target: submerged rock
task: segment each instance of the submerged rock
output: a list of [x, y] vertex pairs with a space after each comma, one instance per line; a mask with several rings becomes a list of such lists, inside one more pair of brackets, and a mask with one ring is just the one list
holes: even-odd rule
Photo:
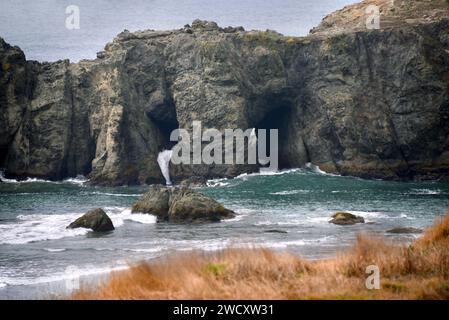
[[398, 227], [386, 231], [387, 233], [398, 234], [418, 234], [423, 232], [423, 230], [421, 229], [410, 227]]
[[200, 193], [185, 187], [166, 187], [158, 185], [153, 185], [147, 193], [138, 202], [133, 205], [132, 210], [133, 213], [145, 213], [157, 215], [158, 222], [165, 221], [181, 223], [204, 222], [218, 222], [224, 219], [228, 219], [235, 216], [234, 212], [226, 208], [218, 202]]
[[332, 220], [328, 222], [331, 223], [338, 225], [351, 225], [359, 223], [365, 223], [365, 222], [364, 218], [347, 212], [337, 212], [332, 216]]
[[84, 215], [73, 222], [67, 227], [68, 229], [79, 228], [88, 228], [94, 231], [99, 232], [103, 232], [110, 231], [115, 229], [111, 220], [107, 214], [102, 209], [98, 208], [99, 209], [94, 209], [89, 211]]
[[274, 233], [287, 234], [288, 232], [284, 230], [270, 229], [272, 230], [266, 230], [263, 232], [268, 233]]

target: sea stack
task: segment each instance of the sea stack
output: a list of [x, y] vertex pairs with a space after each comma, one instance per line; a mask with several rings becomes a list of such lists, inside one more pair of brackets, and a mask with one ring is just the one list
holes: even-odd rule
[[166, 187], [158, 185], [153, 185], [145, 195], [137, 202], [132, 206], [132, 213], [147, 213], [157, 216], [158, 222], [191, 223], [218, 222], [224, 219], [234, 218], [235, 214], [232, 210], [227, 209], [221, 204], [213, 199], [191, 189], [184, 187]]
[[86, 228], [91, 229], [96, 232], [104, 232], [111, 231], [115, 229], [111, 220], [107, 214], [101, 208], [97, 208], [89, 211], [84, 215], [73, 222], [67, 227], [68, 229], [81, 228]]

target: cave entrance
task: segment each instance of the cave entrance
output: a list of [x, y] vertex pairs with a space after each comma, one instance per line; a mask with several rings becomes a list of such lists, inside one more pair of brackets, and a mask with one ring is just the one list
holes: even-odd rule
[[164, 150], [171, 150], [176, 143], [170, 141], [170, 136], [173, 130], [178, 129], [179, 127], [175, 105], [171, 98], [166, 98], [160, 103], [153, 105], [148, 108], [147, 115], [154, 125], [159, 132], [158, 151], [160, 152]]
[[1, 146], [0, 149], [0, 169], [4, 167], [8, 151], [8, 150], [7, 146]]
[[162, 138], [162, 143], [159, 149], [161, 149], [159, 151], [167, 150], [171, 150], [176, 144], [178, 142], [174, 141], [170, 141], [170, 136], [173, 130], [175, 130], [179, 128], [179, 124], [176, 118], [175, 118], [170, 121], [160, 121], [155, 123], [156, 126], [161, 134]]
[[256, 136], [259, 129], [266, 129], [267, 131], [266, 138], [267, 136], [267, 153], [269, 152], [271, 144], [269, 130], [274, 129], [278, 129], [278, 153], [279, 169], [284, 169], [290, 167], [290, 163], [285, 155], [285, 150], [287, 149], [289, 122], [292, 116], [292, 106], [288, 105], [282, 105], [274, 109], [269, 112], [259, 121], [255, 125]]
[[8, 147], [6, 146], [1, 146], [0, 149], [0, 182], [2, 182], [1, 180], [2, 176], [6, 175], [6, 168], [5, 170], [6, 164], [6, 160], [8, 151]]

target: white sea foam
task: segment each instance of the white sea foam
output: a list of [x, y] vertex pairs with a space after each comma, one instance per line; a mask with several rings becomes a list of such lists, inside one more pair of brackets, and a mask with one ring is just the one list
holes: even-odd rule
[[78, 175], [77, 177], [73, 178], [69, 178], [62, 181], [64, 183], [70, 183], [79, 185], [83, 185], [90, 180], [87, 179], [87, 178], [82, 175]]
[[209, 240], [184, 240], [176, 241], [170, 240], [171, 244], [175, 250], [184, 251], [200, 250], [207, 251], [213, 251], [222, 250], [229, 247], [231, 240], [227, 239], [216, 239], [212, 240], [208, 239]]
[[262, 176], [275, 176], [301, 172], [302, 169], [298, 168], [294, 168], [290, 169], [275, 171], [263, 171], [251, 173], [244, 173], [239, 175], [232, 179], [224, 178], [211, 179], [206, 182], [207, 187], [223, 187], [228, 186], [234, 181], [238, 180], [242, 180], [244, 181], [248, 179], [248, 178]]
[[63, 252], [67, 250], [68, 249], [62, 248], [45, 248], [42, 250], [44, 250], [48, 252], [56, 253], [59, 252]]
[[243, 236], [240, 238], [219, 238], [199, 240], [190, 239], [186, 240], [158, 239], [159, 243], [164, 243], [169, 245], [161, 250], [187, 251], [197, 250], [204, 251], [212, 251], [223, 250], [229, 248], [240, 248], [261, 247], [265, 247], [271, 243], [262, 239], [250, 239]]
[[123, 217], [123, 220], [127, 220], [136, 222], [144, 224], [154, 224], [158, 221], [157, 220], [156, 216], [148, 214], [140, 214], [132, 213], [134, 214], [130, 214]]
[[100, 247], [98, 248], [89, 248], [90, 250], [101, 251], [115, 251], [118, 249], [111, 247], [106, 247], [108, 248]]
[[234, 218], [222, 220], [222, 222], [235, 222], [240, 221], [245, 217], [247, 216], [243, 214], [236, 214]]
[[256, 222], [255, 225], [260, 226], [267, 226], [271, 225], [284, 226], [289, 226], [304, 225], [305, 221], [304, 219], [294, 219], [296, 220], [284, 221], [277, 221], [267, 220]]
[[297, 168], [293, 168], [293, 169], [282, 170], [278, 171], [262, 171], [254, 173], [244, 173], [239, 175], [234, 178], [236, 179], [245, 179], [249, 177], [260, 176], [268, 176], [283, 175], [300, 171], [302, 169]]
[[89, 181], [88, 180], [87, 178], [81, 175], [80, 175], [75, 178], [70, 178], [60, 181], [55, 181], [29, 177], [23, 180], [11, 179], [6, 178], [3, 171], [0, 171], [0, 180], [5, 183], [15, 183], [19, 184], [26, 183], [55, 183], [53, 184], [69, 183], [78, 185], [82, 185]]
[[263, 242], [259, 244], [260, 247], [269, 248], [287, 248], [290, 246], [302, 246], [306, 245], [306, 241], [302, 240], [291, 240], [293, 241], [275, 242]]
[[305, 167], [316, 173], [323, 175], [338, 177], [342, 175], [331, 173], [326, 172], [322, 170], [321, 170], [319, 166], [315, 165], [314, 164], [309, 162], [310, 163], [306, 163]]
[[105, 207], [104, 209], [111, 219], [115, 227], [119, 227], [123, 225], [127, 221], [132, 221], [144, 224], [152, 224], [156, 223], [156, 218], [154, 215], [146, 214], [131, 213], [131, 209], [127, 208], [119, 207]]
[[234, 218], [222, 220], [222, 223], [233, 222], [235, 222], [240, 221], [253, 214], [258, 212], [258, 211], [251, 209], [247, 209], [239, 208], [241, 209], [233, 210], [237, 213], [235, 217]]
[[[294, 173], [300, 173], [305, 170], [302, 168], [293, 168], [289, 169], [274, 171], [263, 171], [252, 173], [244, 173], [237, 176], [233, 179], [241, 179], [245, 180], [250, 177], [261, 176], [273, 176], [289, 174]], [[341, 176], [336, 174], [328, 173], [322, 170], [317, 166], [311, 163], [306, 163], [305, 167], [316, 173], [324, 175], [337, 176]], [[223, 178], [221, 179], [212, 179], [207, 182], [212, 186], [220, 186], [223, 182], [223, 184], [228, 183], [228, 179]]]
[[[289, 174], [294, 173], [305, 173], [304, 168], [291, 168], [293, 169], [289, 169], [274, 171], [263, 171], [252, 173], [244, 173], [239, 175], [232, 179], [222, 178], [208, 180], [206, 184], [209, 187], [217, 187], [228, 186], [232, 180], [247, 180], [247, 178], [261, 176], [273, 176]], [[338, 174], [328, 173], [322, 170], [318, 166], [311, 163], [306, 163], [305, 168], [311, 170], [311, 171], [322, 175], [325, 175], [338, 177], [342, 176]]]
[[66, 227], [83, 213], [73, 213], [71, 214], [61, 214], [47, 215], [43, 214], [21, 215], [17, 217], [18, 222], [16, 223], [0, 224], [0, 244], [20, 244], [48, 240], [53, 240], [71, 236], [79, 236], [87, 233], [88, 229], [66, 229]]
[[408, 194], [417, 195], [437, 195], [442, 194], [442, 191], [438, 189], [412, 189], [410, 193], [409, 191]]
[[272, 195], [286, 195], [303, 194], [308, 193], [311, 191], [309, 190], [288, 190], [286, 191], [282, 191], [270, 193]]
[[[159, 252], [165, 249], [167, 249], [160, 246], [155, 246], [156, 247], [148, 248], [123, 248], [107, 247], [103, 247], [91, 248], [91, 250], [100, 251], [120, 251], [135, 252], [150, 253]], [[153, 246], [155, 245], [153, 244], [149, 244]]]
[[330, 214], [324, 216], [312, 217], [306, 217], [306, 220], [310, 222], [315, 223], [321, 224], [324, 223], [328, 223], [331, 218], [329, 217], [333, 214], [330, 213]]
[[309, 162], [310, 163], [306, 163], [305, 167], [312, 170], [313, 172], [321, 174], [327, 174], [327, 173], [319, 168], [319, 166], [315, 165], [314, 164]]
[[141, 194], [126, 194], [116, 193], [98, 192], [92, 192], [92, 194], [99, 195], [113, 196], [120, 197], [139, 197], [143, 195]]
[[160, 252], [164, 249], [161, 247], [157, 247], [153, 248], [125, 248], [121, 250], [127, 251], [141, 253], [153, 253]]
[[0, 277], [0, 287], [22, 285], [31, 285], [42, 284], [60, 281], [76, 279], [83, 277], [95, 275], [106, 274], [115, 271], [125, 270], [129, 268], [127, 264], [121, 261], [116, 261], [116, 263], [112, 265], [103, 267], [97, 267], [92, 265], [76, 268], [71, 269], [70, 273], [62, 272], [47, 276], [33, 277]]
[[264, 248], [286, 248], [294, 246], [304, 246], [316, 244], [320, 244], [320, 245], [332, 243], [334, 240], [335, 242], [335, 237], [331, 236], [323, 236], [325, 237], [321, 237], [312, 239], [299, 239], [295, 240], [279, 241], [274, 242], [268, 241], [262, 241], [257, 245]]
[[41, 179], [35, 178], [28, 178], [24, 180], [9, 179], [4, 177], [3, 175], [4, 174], [0, 175], [0, 179], [1, 179], [3, 183], [34, 183], [38, 182], [49, 183], [56, 183], [56, 182], [48, 180]]
[[[54, 240], [69, 237], [80, 236], [85, 234], [91, 230], [82, 228], [72, 229], [65, 229], [69, 224], [84, 214], [80, 212], [78, 213], [54, 214], [50, 215], [46, 214], [19, 215], [16, 223], [0, 224], [0, 244], [21, 244], [49, 240]], [[116, 228], [122, 226], [126, 220], [147, 224], [151, 224], [156, 223], [156, 217], [152, 215], [142, 214], [132, 214], [130, 209], [121, 207], [106, 207], [105, 210]]]
[[349, 210], [345, 212], [347, 212], [351, 213], [355, 215], [361, 216], [365, 218], [391, 218], [389, 215], [384, 212], [380, 212], [370, 211], [371, 212], [363, 211], [359, 211]]
[[206, 184], [209, 187], [224, 187], [230, 185], [230, 180], [226, 178], [221, 178], [219, 179], [212, 179], [207, 181]]
[[273, 241], [262, 239], [238, 239], [240, 240], [235, 239], [231, 240], [227, 239], [210, 240], [194, 241], [196, 240], [186, 241], [179, 241], [176, 247], [178, 251], [185, 251], [198, 250], [211, 251], [222, 250], [228, 248], [287, 248], [293, 246], [304, 246], [309, 244], [326, 243], [333, 241], [331, 236], [326, 236], [315, 239], [302, 239], [282, 241]]

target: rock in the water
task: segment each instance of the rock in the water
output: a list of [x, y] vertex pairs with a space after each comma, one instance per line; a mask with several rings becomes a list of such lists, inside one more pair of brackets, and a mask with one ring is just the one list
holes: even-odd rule
[[231, 218], [235, 216], [233, 211], [227, 209], [220, 203], [202, 194], [185, 187], [166, 187], [157, 185], [153, 185], [147, 193], [138, 202], [133, 205], [132, 210], [133, 213], [147, 213], [156, 215], [159, 221], [166, 221], [179, 223], [206, 222], [218, 222], [223, 219]]
[[351, 225], [359, 223], [365, 223], [364, 218], [347, 212], [337, 212], [332, 216], [332, 220], [328, 222], [331, 223], [339, 225]]
[[156, 215], [158, 218], [158, 220], [168, 220], [169, 205], [170, 199], [172, 192], [169, 187], [164, 187], [157, 185], [152, 185], [147, 193], [145, 193], [141, 199], [132, 206], [132, 213], [148, 213]]
[[183, 180], [179, 183], [180, 186], [185, 187], [191, 188], [194, 187], [200, 187], [205, 186], [207, 182], [207, 178], [200, 176], [192, 176], [194, 177], [190, 177]]
[[202, 194], [187, 188], [182, 188], [175, 192], [174, 191], [173, 196], [170, 200], [170, 208], [168, 214], [170, 222], [205, 222], [209, 221], [214, 222], [219, 222], [220, 220], [234, 217], [234, 213], [230, 210], [226, 209], [223, 205], [212, 199]]
[[271, 230], [266, 230], [263, 232], [270, 233], [274, 233], [287, 234], [288, 232], [284, 230], [270, 229]]
[[103, 232], [110, 231], [115, 229], [111, 220], [109, 217], [102, 209], [98, 208], [93, 210], [88, 211], [87, 213], [70, 224], [67, 228], [73, 229], [74, 228], [88, 228], [94, 231], [99, 232]]
[[410, 227], [397, 227], [399, 228], [394, 228], [387, 231], [386, 231], [387, 233], [398, 234], [417, 234], [422, 233], [423, 230], [421, 229]]

